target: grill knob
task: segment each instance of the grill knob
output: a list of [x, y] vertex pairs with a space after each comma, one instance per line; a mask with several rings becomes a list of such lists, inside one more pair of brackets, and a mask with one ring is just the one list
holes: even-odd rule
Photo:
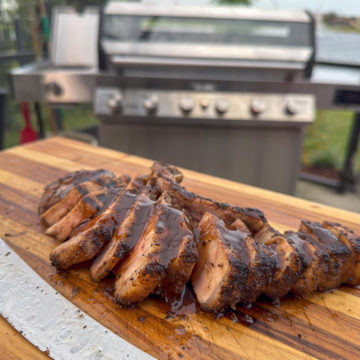
[[227, 112], [230, 108], [230, 106], [229, 102], [225, 99], [221, 99], [217, 101], [215, 106], [216, 110], [219, 114], [223, 114]]
[[181, 110], [185, 113], [190, 113], [194, 108], [195, 104], [194, 100], [190, 97], [184, 97], [180, 99], [179, 104]]
[[149, 97], [144, 101], [144, 107], [148, 114], [154, 113], [157, 109], [158, 107], [158, 97], [154, 95], [153, 95]]
[[121, 111], [122, 107], [122, 98], [121, 94], [117, 93], [115, 94], [113, 94], [108, 100], [108, 105], [112, 112], [113, 113], [117, 113]]
[[285, 107], [286, 113], [288, 113], [290, 115], [295, 115], [303, 111], [303, 106], [297, 101], [292, 99], [287, 101]]
[[210, 105], [210, 100], [208, 98], [204, 98], [200, 100], [200, 105], [203, 110], [207, 109]]
[[45, 83], [45, 88], [46, 92], [47, 92], [53, 95], [58, 97], [62, 95], [63, 93], [63, 89], [61, 85], [56, 81], [51, 81], [46, 84]]
[[265, 102], [259, 99], [253, 99], [250, 104], [250, 108], [251, 112], [255, 115], [259, 115], [266, 111], [267, 106]]

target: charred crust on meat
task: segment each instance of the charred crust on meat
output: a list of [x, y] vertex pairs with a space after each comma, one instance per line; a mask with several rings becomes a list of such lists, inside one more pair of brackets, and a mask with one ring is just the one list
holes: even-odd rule
[[145, 267], [145, 268], [142, 272], [143, 275], [152, 277], [156, 275], [160, 275], [163, 274], [166, 269], [162, 264], [155, 262], [156, 263], [151, 263]]
[[[315, 222], [306, 220], [302, 221], [298, 232], [289, 231], [282, 234], [271, 227], [262, 211], [256, 208], [234, 206], [197, 195], [180, 185], [184, 175], [175, 167], [163, 162], [155, 162], [149, 175], [140, 175], [134, 178], [124, 175], [118, 177], [106, 170], [83, 170], [70, 173], [46, 186], [39, 205], [39, 214], [43, 213], [57, 204], [60, 211], [44, 214], [45, 223], [52, 224], [64, 214], [70, 214], [77, 201], [81, 204], [72, 222], [71, 238], [50, 253], [51, 264], [58, 269], [66, 269], [72, 265], [96, 257], [90, 271], [92, 279], [99, 280], [114, 270], [117, 282], [121, 281], [126, 291], [115, 293], [116, 302], [128, 306], [144, 299], [152, 292], [166, 298], [170, 293], [179, 294], [188, 281], [193, 270], [207, 255], [206, 269], [220, 276], [208, 278], [214, 285], [211, 301], [200, 303], [202, 310], [212, 311], [234, 306], [237, 302], [249, 304], [263, 294], [271, 298], [279, 298], [290, 292], [299, 295], [336, 287], [343, 283], [360, 285], [360, 237], [350, 229], [335, 221]], [[206, 213], [213, 217], [217, 227], [215, 239], [205, 239], [199, 227]], [[124, 265], [127, 261], [130, 269], [126, 274]], [[139, 203], [142, 210], [132, 211]], [[212, 251], [217, 255], [213, 258], [209, 255]], [[82, 210], [85, 216], [79, 215]]]
[[[87, 181], [91, 181], [95, 182], [99, 184], [100, 179], [104, 178], [114, 180], [116, 175], [106, 170], [100, 169], [98, 170], [82, 170], [69, 173], [50, 184], [46, 186], [42, 197], [39, 204], [39, 213], [40, 215], [64, 197], [70, 190], [78, 185]], [[82, 187], [78, 189], [82, 192]], [[109, 186], [113, 185], [111, 183]]]
[[56, 268], [60, 269], [60, 265], [55, 255], [53, 254], [51, 254], [50, 257], [51, 265], [55, 267]]

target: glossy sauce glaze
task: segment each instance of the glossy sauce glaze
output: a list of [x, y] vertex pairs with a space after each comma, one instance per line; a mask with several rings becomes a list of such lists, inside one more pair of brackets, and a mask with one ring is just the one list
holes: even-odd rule
[[[158, 293], [166, 292], [168, 286], [161, 286], [169, 282], [172, 284], [174, 276], [179, 284], [185, 284], [189, 279], [193, 266], [197, 259], [197, 250], [193, 235], [182, 212], [172, 208], [162, 203], [157, 203], [144, 231], [141, 236], [134, 249], [130, 254], [119, 266], [116, 270], [117, 277], [116, 286], [116, 297], [120, 304], [127, 304], [141, 301], [146, 297], [156, 290]], [[183, 248], [188, 251], [182, 255], [179, 253]], [[191, 250], [195, 252], [195, 256], [191, 257], [192, 255]]]
[[118, 226], [113, 233], [110, 241], [101, 251], [95, 259], [90, 268], [91, 277], [95, 280], [100, 280], [109, 274], [115, 267], [119, 263], [123, 260], [136, 245], [148, 222], [151, 213], [154, 207], [154, 202], [148, 198], [145, 194], [141, 194], [137, 197], [136, 201], [123, 220]]
[[79, 184], [89, 181], [93, 181], [102, 186], [111, 186], [115, 185], [115, 175], [107, 170], [100, 169], [98, 170], [83, 170], [70, 173], [67, 174], [63, 177], [46, 186], [44, 193], [40, 201], [39, 208], [39, 213], [41, 214], [52, 206], [65, 196], [70, 190]]

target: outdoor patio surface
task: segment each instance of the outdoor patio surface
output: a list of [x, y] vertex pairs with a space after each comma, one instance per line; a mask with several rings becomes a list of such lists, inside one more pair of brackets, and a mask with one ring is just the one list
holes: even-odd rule
[[347, 193], [341, 194], [337, 193], [335, 189], [330, 187], [325, 186], [303, 180], [298, 180], [297, 182], [295, 195], [301, 198], [332, 206], [351, 211], [360, 213], [360, 184], [358, 184], [358, 189], [357, 193], [345, 192]]

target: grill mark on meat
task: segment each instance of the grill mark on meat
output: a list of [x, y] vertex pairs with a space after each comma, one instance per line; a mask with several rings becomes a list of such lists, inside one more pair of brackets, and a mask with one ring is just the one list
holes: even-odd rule
[[331, 231], [321, 226], [321, 224], [317, 222], [312, 222], [302, 220], [300, 226], [300, 231], [304, 232], [310, 235], [329, 256], [329, 264], [328, 273], [323, 277], [319, 284], [318, 290], [325, 290], [335, 288], [339, 286], [347, 276], [348, 262], [351, 256], [351, 252], [348, 247], [343, 244]]
[[[200, 241], [198, 246], [200, 255], [200, 259], [195, 268], [192, 278], [193, 287], [202, 308], [207, 311], [217, 311], [229, 306], [233, 306], [238, 302], [252, 302], [262, 293], [272, 298], [279, 298], [291, 291], [296, 294], [307, 294], [316, 289], [321, 289], [333, 287], [335, 283], [348, 281], [350, 259], [343, 259], [339, 266], [334, 266], [331, 256], [349, 256], [351, 252], [343, 243], [333, 235], [329, 235], [326, 229], [321, 227], [319, 223], [305, 223], [310, 227], [316, 226], [315, 233], [322, 238], [320, 242], [315, 236], [307, 233], [286, 232], [284, 237], [268, 224], [255, 235], [254, 239], [239, 230], [228, 229], [224, 223], [213, 214], [206, 213], [199, 224], [200, 232]], [[253, 260], [259, 253], [265, 266], [261, 266]], [[257, 269], [253, 275], [252, 268]], [[350, 245], [350, 240], [344, 242]], [[264, 282], [259, 284], [259, 280]]]
[[41, 219], [46, 222], [46, 224], [51, 226], [57, 222], [67, 214], [83, 196], [89, 193], [96, 191], [101, 190], [101, 187], [97, 184], [91, 181], [75, 186], [67, 193], [66, 196], [47, 210], [41, 215]]
[[228, 306], [233, 306], [239, 302], [250, 302], [254, 301], [268, 284], [265, 271], [267, 271], [269, 279], [275, 271], [275, 260], [271, 253], [266, 251], [265, 245], [258, 244], [246, 233], [241, 231], [240, 229], [234, 230], [227, 229], [223, 221], [213, 214], [206, 212], [199, 225], [200, 231], [200, 241], [198, 246], [200, 259], [196, 265], [191, 279], [195, 293], [203, 310], [208, 311], [216, 311]]
[[306, 296], [317, 289], [321, 280], [322, 276], [328, 272], [329, 260], [329, 256], [308, 234], [300, 232], [288, 231], [283, 234], [288, 241], [298, 252], [301, 263], [301, 267], [298, 279], [297, 280], [291, 290], [296, 296]]
[[278, 268], [274, 277], [272, 277], [264, 292], [269, 297], [273, 299], [278, 299], [284, 296], [290, 291], [300, 275], [301, 265], [298, 253], [283, 236], [277, 236], [272, 239], [271, 243], [267, 244], [272, 250], [277, 262]]
[[78, 202], [73, 209], [69, 212], [60, 220], [46, 230], [45, 234], [55, 237], [59, 241], [65, 241], [77, 227], [85, 221], [91, 218], [109, 205], [117, 195], [121, 192], [121, 188], [111, 188], [94, 192], [87, 195], [80, 200]]
[[[100, 178], [94, 181], [90, 181], [84, 182], [74, 186], [63, 198], [43, 213], [41, 217], [48, 225], [52, 225], [56, 223], [74, 208], [78, 202], [82, 199], [87, 195], [95, 191], [104, 190], [108, 188], [112, 189], [117, 188], [121, 189], [128, 185], [129, 178], [126, 176], [118, 177], [115, 182], [111, 178], [110, 181], [107, 175], [104, 180], [104, 178]], [[101, 200], [101, 195], [97, 198], [105, 204], [105, 200]], [[85, 200], [91, 201], [91, 198], [86, 198]]]
[[115, 186], [115, 175], [109, 171], [102, 169], [90, 171], [91, 170], [82, 170], [69, 173], [45, 187], [44, 193], [40, 201], [39, 208], [39, 214], [41, 215], [48, 209], [66, 196], [69, 191], [75, 186], [79, 184], [87, 181], [91, 181], [95, 182], [101, 186], [105, 186], [105, 184], [111, 186]]
[[52, 264], [56, 267], [64, 270], [75, 264], [91, 259], [100, 251], [104, 244], [108, 242], [111, 239], [113, 231], [117, 224], [121, 223], [129, 208], [135, 201], [136, 197], [136, 193], [126, 189], [117, 196], [109, 207], [104, 212], [88, 222], [83, 228], [69, 240], [53, 250], [50, 256]]
[[95, 259], [90, 268], [90, 273], [93, 280], [97, 281], [107, 276], [115, 267], [122, 260], [130, 253], [137, 243], [149, 219], [149, 217], [154, 206], [154, 202], [149, 199], [145, 194], [140, 194], [135, 203], [123, 221], [114, 232], [111, 240], [102, 250]]
[[356, 285], [360, 283], [360, 237], [356, 237], [355, 233], [350, 229], [335, 222], [323, 221], [322, 226], [329, 230], [341, 241], [348, 247], [351, 252], [351, 261], [349, 261], [349, 267], [344, 275], [344, 276], [349, 275], [347, 279], [345, 277], [342, 281], [351, 285]]
[[225, 203], [220, 203], [204, 197], [195, 194], [186, 190], [185, 188], [171, 180], [171, 179], [159, 176], [155, 180], [158, 187], [162, 192], [168, 192], [178, 207], [183, 209], [190, 214], [195, 223], [199, 223], [204, 214], [208, 211], [213, 213], [224, 221], [228, 227], [238, 219], [245, 223], [252, 233], [255, 233], [261, 229], [267, 221], [263, 213], [259, 209], [253, 208], [245, 208], [235, 207]]
[[267, 296], [274, 299], [282, 297], [288, 293], [299, 276], [301, 268], [301, 262], [297, 250], [276, 230], [272, 228], [269, 224], [265, 224], [261, 230], [254, 236], [254, 240], [259, 243], [266, 245], [275, 258], [277, 266], [277, 270], [275, 274], [271, 279], [270, 283], [267, 287], [264, 292]]
[[117, 269], [116, 274], [117, 279], [115, 285], [115, 297], [118, 303], [122, 305], [130, 305], [143, 300], [154, 291], [156, 287], [160, 285], [162, 280], [167, 277], [167, 270], [178, 253], [179, 249], [184, 237], [193, 236], [187, 225], [185, 216], [182, 212], [162, 203], [158, 203], [155, 207], [152, 215], [143, 234], [132, 252]]
[[[179, 221], [181, 226], [182, 236], [180, 243], [178, 245], [176, 254], [167, 254], [172, 260], [170, 261], [166, 271], [166, 276], [154, 291], [159, 295], [168, 299], [179, 296], [182, 292], [184, 287], [189, 280], [194, 267], [199, 257], [197, 246], [197, 242], [188, 219], [184, 213], [178, 210], [174, 210], [178, 212], [180, 219]], [[171, 221], [169, 225], [168, 218], [163, 219], [164, 215], [161, 215], [159, 223], [157, 225], [157, 232], [160, 233], [166, 230], [167, 226], [172, 226]], [[170, 242], [173, 237], [179, 236], [178, 235], [170, 232], [168, 236]], [[163, 196], [167, 201], [171, 202], [171, 197], [164, 193]], [[174, 228], [176, 228], [176, 224], [174, 224]]]
[[[141, 177], [137, 177], [133, 179], [127, 184], [125, 188], [119, 185], [113, 188], [111, 188], [111, 192], [115, 194], [115, 196], [122, 193], [126, 191], [134, 194], [138, 194], [142, 191], [147, 191], [148, 193], [148, 188], [144, 184]], [[93, 219], [88, 219], [88, 220], [81, 224], [73, 231], [72, 236], [76, 235], [80, 232], [89, 228], [93, 225]], [[114, 200], [114, 196], [105, 196], [105, 204], [96, 215], [99, 216], [104, 212], [106, 212], [113, 201]]]
[[114, 223], [107, 218], [100, 220], [90, 229], [83, 236], [79, 235], [64, 243], [53, 250], [50, 255], [50, 258], [52, 265], [59, 269], [64, 270], [75, 264], [91, 259], [101, 248], [103, 244], [109, 240], [113, 231]]
[[150, 178], [166, 177], [176, 182], [177, 183], [181, 183], [183, 179], [183, 174], [175, 167], [165, 162], [159, 161], [158, 162], [154, 162], [154, 163], [151, 167], [151, 171]]

